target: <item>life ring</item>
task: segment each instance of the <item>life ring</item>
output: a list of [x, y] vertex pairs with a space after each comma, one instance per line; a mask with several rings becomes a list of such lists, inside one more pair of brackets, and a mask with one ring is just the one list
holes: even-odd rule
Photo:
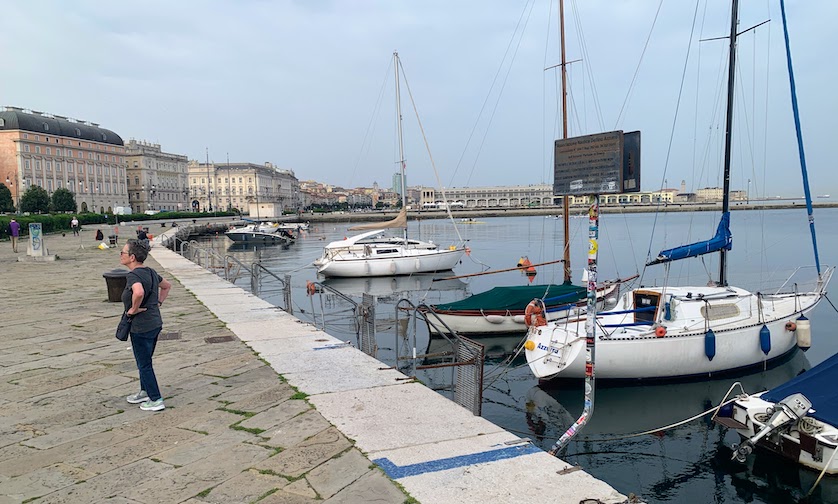
[[655, 336], [659, 338], [665, 336], [667, 332], [666, 327], [662, 326], [658, 326], [655, 330]]
[[788, 321], [785, 325], [785, 330], [791, 332], [792, 332], [796, 331], [797, 327], [796, 323], [792, 321]]
[[533, 299], [527, 306], [525, 310], [524, 321], [527, 327], [538, 326], [543, 326], [547, 323], [539, 300]]
[[312, 282], [307, 280], [306, 285], [306, 290], [308, 295], [310, 296], [315, 294], [316, 292], [316, 285]]
[[465, 247], [464, 250], [466, 255], [469, 256], [470, 256], [470, 252], [471, 252], [469, 247]]

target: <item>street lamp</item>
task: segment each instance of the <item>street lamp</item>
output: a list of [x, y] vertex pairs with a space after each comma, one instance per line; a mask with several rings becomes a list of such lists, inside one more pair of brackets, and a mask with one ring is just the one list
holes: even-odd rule
[[[15, 191], [15, 210], [17, 214], [20, 214], [20, 210], [19, 208], [20, 204], [19, 197], [19, 183], [18, 174], [16, 170], [15, 175], [15, 179], [14, 183]], [[5, 180], [7, 186], [11, 185], [11, 181], [8, 175]]]
[[156, 185], [152, 183], [150, 191], [150, 199], [149, 208], [150, 210], [154, 210], [154, 200], [156, 193]]

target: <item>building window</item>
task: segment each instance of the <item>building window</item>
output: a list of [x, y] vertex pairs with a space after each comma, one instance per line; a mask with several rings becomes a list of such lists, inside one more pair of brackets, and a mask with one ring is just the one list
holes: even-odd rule
[[29, 160], [25, 160], [24, 162], [24, 166], [26, 170], [30, 169], [30, 162]]
[[46, 167], [46, 170], [50, 172], [52, 171], [52, 166], [50, 161], [46, 161], [45, 163]]
[[57, 162], [56, 162], [55, 166], [56, 168], [56, 172], [61, 172], [62, 170], [61, 163]]
[[51, 149], [50, 147], [46, 147], [46, 153], [47, 155], [51, 155]]
[[78, 138], [79, 137], [81, 136], [81, 132], [79, 128], [75, 128], [75, 134]]
[[68, 157], [72, 157], [73, 155], [72, 150], [70, 149], [66, 149], [66, 156]]
[[41, 162], [38, 160], [36, 160], [35, 163], [35, 169], [39, 171], [41, 168]]
[[0, 127], [2, 127], [6, 124], [5, 123], [3, 118], [0, 118]]
[[24, 144], [24, 151], [26, 152], [30, 152], [30, 147], [27, 143], [25, 146]]
[[35, 152], [38, 154], [40, 154], [41, 151], [40, 146], [36, 146], [35, 148]]

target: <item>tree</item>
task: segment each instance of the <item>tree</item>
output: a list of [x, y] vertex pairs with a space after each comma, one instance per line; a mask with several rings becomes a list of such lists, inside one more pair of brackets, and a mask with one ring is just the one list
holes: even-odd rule
[[20, 209], [23, 212], [38, 213], [43, 213], [48, 212], [50, 201], [50, 197], [46, 190], [39, 186], [33, 185], [28, 188], [21, 196], [20, 203]]
[[74, 195], [70, 191], [65, 188], [58, 188], [52, 195], [51, 201], [53, 210], [57, 212], [76, 212], [77, 206]]
[[14, 204], [11, 192], [9, 188], [4, 185], [5, 184], [0, 183], [0, 212], [10, 212], [14, 211]]

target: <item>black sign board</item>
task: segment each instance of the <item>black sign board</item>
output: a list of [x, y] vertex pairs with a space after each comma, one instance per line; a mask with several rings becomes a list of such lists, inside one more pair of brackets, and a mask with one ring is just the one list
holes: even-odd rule
[[640, 132], [624, 134], [621, 130], [585, 136], [556, 140], [555, 145], [554, 170], [554, 195], [562, 196], [570, 195], [613, 194], [625, 192], [636, 192], [640, 190], [639, 170], [640, 166]]
[[623, 133], [623, 159], [622, 182], [622, 193], [640, 192], [640, 147], [641, 143], [640, 141], [641, 135], [639, 130], [632, 132]]

